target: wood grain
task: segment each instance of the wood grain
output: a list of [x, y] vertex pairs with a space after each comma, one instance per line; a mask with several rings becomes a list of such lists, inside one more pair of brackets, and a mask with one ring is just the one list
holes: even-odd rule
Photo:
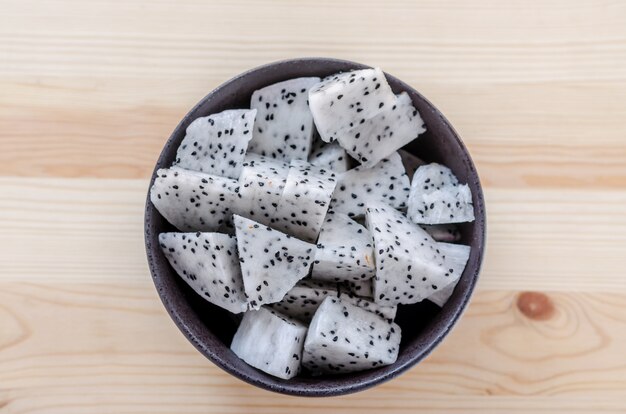
[[[622, 413], [626, 411], [626, 278], [626, 30], [626, 2], [585, 0], [511, 1], [406, 0], [228, 1], [0, 0], [0, 413], [294, 413], [340, 412], [345, 413], [415, 412], [452, 413]], [[301, 56], [330, 56], [377, 65], [413, 85], [446, 114], [471, 151], [484, 184], [488, 215], [488, 244], [478, 292], [456, 329], [425, 361], [396, 380], [357, 395], [324, 399], [306, 399], [280, 396], [251, 387], [216, 368], [195, 351], [168, 318], [151, 283], [144, 253], [142, 218], [149, 176], [163, 143], [183, 115], [210, 90], [240, 72], [271, 61]]]

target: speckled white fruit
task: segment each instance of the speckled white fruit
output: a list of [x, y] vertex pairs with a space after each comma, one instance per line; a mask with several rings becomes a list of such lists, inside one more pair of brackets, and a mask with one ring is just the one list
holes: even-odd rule
[[289, 169], [289, 164], [252, 153], [248, 153], [244, 161], [242, 171], [239, 180], [239, 194], [241, 197], [236, 213], [243, 216], [267, 225], [273, 225], [276, 220], [276, 213], [286, 182]]
[[250, 365], [271, 375], [284, 379], [291, 379], [299, 373], [302, 356], [303, 345], [307, 330], [305, 325], [293, 319], [264, 307], [256, 311], [250, 311], [245, 314], [241, 323], [232, 340], [231, 349], [236, 355]]
[[220, 113], [198, 118], [187, 127], [185, 136], [177, 151], [176, 159], [173, 165], [182, 168], [235, 179], [239, 178], [245, 154], [252, 135], [257, 110], [240, 109], [242, 110], [227, 110]]
[[318, 131], [322, 140], [326, 142], [332, 142], [355, 125], [359, 124], [362, 119], [366, 120], [373, 117], [387, 107], [391, 107], [395, 102], [396, 98], [388, 84], [383, 73], [379, 68], [340, 73], [327, 78], [310, 89], [309, 96], [309, 105]]
[[437, 244], [440, 251], [445, 258], [446, 262], [453, 273], [460, 276], [456, 280], [440, 290], [436, 291], [427, 298], [429, 300], [441, 307], [446, 303], [452, 294], [466, 266], [471, 250], [470, 246], [446, 243], [441, 242]]
[[314, 144], [312, 152], [309, 157], [309, 162], [318, 167], [330, 170], [336, 173], [341, 173], [347, 171], [350, 167], [350, 158], [343, 147], [336, 143], [327, 144], [320, 140], [315, 143]]
[[192, 287], [194, 291], [210, 302], [234, 313], [239, 313], [247, 310], [247, 301], [244, 294], [244, 287], [237, 252], [237, 246], [235, 238], [229, 235], [218, 233], [198, 233], [160, 233], [159, 238], [159, 244], [166, 258], [180, 277]]
[[366, 168], [371, 167], [381, 160], [415, 139], [426, 130], [422, 119], [412, 103], [408, 93], [404, 92], [397, 96], [392, 105], [383, 107], [381, 112], [368, 119], [362, 118], [350, 128], [338, 134], [337, 141], [349, 154]]
[[375, 273], [375, 268], [372, 236], [367, 229], [344, 214], [329, 211], [322, 226], [318, 239], [316, 255], [312, 271], [312, 278], [336, 282], [349, 281], [360, 281], [371, 279]]
[[306, 241], [312, 242], [316, 241], [331, 201], [336, 184], [335, 174], [329, 170], [322, 169], [302, 160], [292, 160], [281, 197], [276, 210], [274, 219], [271, 224], [272, 227]]
[[161, 169], [157, 171], [157, 175], [150, 192], [150, 200], [163, 217], [178, 229], [182, 231], [228, 231], [232, 226], [232, 211], [242, 203], [238, 190], [239, 185], [237, 181], [232, 179], [195, 172], [174, 167], [170, 169]]
[[437, 243], [421, 228], [413, 223], [402, 214], [388, 205], [380, 204], [373, 204], [367, 208], [366, 220], [367, 226], [374, 238], [376, 269], [376, 274], [373, 285], [374, 289], [374, 300], [378, 303], [387, 305], [416, 303], [430, 296], [435, 292], [444, 288], [457, 280], [460, 276], [451, 267], [440, 250]]
[[460, 184], [449, 168], [436, 163], [432, 163], [418, 168], [413, 177], [408, 204], [407, 216], [414, 222], [420, 224], [439, 224], [469, 222], [474, 221], [474, 214], [471, 190], [467, 184]]
[[304, 346], [302, 364], [313, 373], [337, 373], [350, 372], [378, 367], [394, 363], [397, 359], [401, 335], [401, 329], [397, 324], [389, 322], [379, 316], [340, 299], [328, 297], [323, 302], [316, 312], [310, 324]]
[[366, 206], [371, 203], [381, 202], [386, 203], [398, 209], [406, 208], [410, 189], [410, 184], [400, 157], [397, 151], [381, 161], [371, 168], [358, 167], [338, 175], [338, 180], [331, 206], [334, 211], [346, 214], [351, 217], [359, 217], [364, 215]]
[[252, 309], [257, 309], [262, 305], [280, 301], [291, 288], [300, 280], [309, 274], [315, 253], [315, 245], [302, 241], [254, 221], [235, 215], [234, 222], [236, 230], [237, 244], [246, 296]]
[[251, 108], [258, 111], [253, 138], [249, 145], [249, 151], [288, 162], [293, 159], [299, 159], [306, 160], [310, 153], [314, 128], [312, 116], [308, 106], [308, 95], [309, 89], [321, 80], [316, 77], [306, 77], [293, 79], [271, 85], [254, 92], [251, 98]]
[[297, 283], [285, 296], [281, 301], [268, 306], [284, 314], [295, 318], [305, 323], [309, 323], [318, 307], [326, 297], [335, 297], [374, 313], [388, 320], [392, 320], [395, 316], [397, 308], [396, 306], [382, 306], [377, 304], [371, 300], [354, 295], [349, 292], [345, 292], [340, 285], [332, 283], [310, 279], [304, 279]]

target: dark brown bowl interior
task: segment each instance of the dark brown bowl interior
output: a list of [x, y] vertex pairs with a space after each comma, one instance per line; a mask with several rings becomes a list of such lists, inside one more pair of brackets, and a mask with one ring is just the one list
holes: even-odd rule
[[[471, 245], [472, 249], [468, 264], [453, 295], [442, 309], [427, 301], [409, 306], [400, 306], [396, 322], [402, 327], [402, 341], [397, 362], [392, 365], [361, 372], [336, 376], [300, 376], [288, 381], [275, 378], [247, 365], [229, 350], [229, 346], [239, 318], [205, 301], [193, 292], [173, 270], [162, 253], [157, 241], [159, 232], [176, 231], [158, 212], [147, 199], [145, 214], [145, 238], [147, 257], [154, 282], [163, 303], [175, 323], [192, 344], [211, 361], [229, 373], [251, 384], [276, 392], [304, 396], [334, 396], [359, 391], [391, 379], [413, 366], [431, 352], [448, 333], [467, 304], [477, 280], [483, 256], [485, 237], [485, 214], [484, 201], [478, 175], [467, 150], [444, 116], [428, 101], [410, 86], [387, 73], [387, 79], [395, 92], [407, 91], [426, 123], [427, 132], [404, 149], [428, 161], [435, 161], [449, 166], [461, 182], [467, 182], [472, 190], [476, 221], [462, 225], [462, 243]], [[150, 184], [154, 181], [157, 169], [170, 166], [187, 127], [194, 119], [231, 108], [248, 108], [251, 94], [254, 90], [287, 79], [308, 76], [322, 77], [338, 72], [364, 68], [368, 66], [348, 61], [322, 58], [306, 58], [272, 63], [244, 73], [228, 81], [207, 95], [180, 122], [165, 145], [155, 167]]]

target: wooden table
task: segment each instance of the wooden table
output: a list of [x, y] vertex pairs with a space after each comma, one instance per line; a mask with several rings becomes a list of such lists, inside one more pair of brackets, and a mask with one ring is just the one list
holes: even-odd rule
[[[547, 412], [626, 412], [626, 3], [618, 1], [408, 1], [209, 1], [0, 0], [0, 413], [244, 413], [395, 412]], [[379, 66], [415, 86], [448, 115], [472, 153], [484, 183], [489, 217], [487, 257], [477, 293], [457, 328], [430, 357], [401, 377], [367, 392], [338, 398], [308, 399], [280, 396], [249, 386], [214, 367], [184, 339], [167, 315], [153, 287], [146, 264], [143, 241], [143, 207], [149, 175], [164, 142], [180, 118], [211, 89], [240, 72], [266, 62], [298, 56], [335, 56]]]

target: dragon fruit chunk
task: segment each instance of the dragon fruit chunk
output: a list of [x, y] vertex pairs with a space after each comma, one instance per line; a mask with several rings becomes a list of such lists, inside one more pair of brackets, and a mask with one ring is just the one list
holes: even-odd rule
[[231, 223], [233, 209], [242, 203], [238, 190], [238, 182], [232, 179], [195, 172], [174, 167], [170, 169], [159, 169], [150, 193], [151, 202], [165, 219], [181, 231], [226, 231]]
[[239, 177], [243, 160], [250, 141], [257, 111], [247, 110], [227, 110], [220, 113], [198, 118], [187, 127], [185, 136], [177, 151], [176, 159], [173, 165], [185, 169], [203, 172], [209, 174], [235, 179]]
[[407, 216], [414, 222], [420, 224], [439, 224], [469, 222], [474, 221], [474, 215], [471, 190], [467, 184], [460, 184], [449, 168], [439, 164], [433, 163], [418, 168], [414, 174], [409, 197]]
[[218, 233], [198, 233], [159, 233], [159, 244], [166, 258], [180, 277], [192, 287], [194, 291], [208, 301], [233, 313], [240, 313], [247, 311], [247, 301], [244, 295], [244, 289], [241, 272], [237, 255], [237, 245], [234, 236]]
[[385, 74], [379, 68], [340, 73], [327, 78], [309, 90], [309, 106], [318, 131], [322, 140], [326, 142], [332, 142], [359, 123], [371, 118], [381, 112], [386, 108], [394, 105], [396, 98], [386, 81]]
[[435, 241], [442, 242], [446, 242], [450, 243], [459, 241], [461, 238], [461, 234], [459, 228], [454, 224], [440, 224], [438, 225], [420, 225]]
[[418, 112], [413, 105], [408, 93], [402, 92], [391, 106], [384, 107], [383, 111], [368, 119], [362, 118], [360, 122], [349, 129], [338, 134], [337, 140], [342, 147], [365, 168], [370, 168], [381, 160], [402, 147], [412, 141], [425, 131], [424, 123]]
[[231, 350], [240, 358], [250, 365], [271, 375], [284, 379], [290, 379], [296, 376], [300, 370], [304, 340], [307, 330], [306, 326], [295, 320], [272, 310], [263, 307], [258, 310], [247, 312], [244, 316], [239, 327], [234, 336], [231, 345]]
[[360, 297], [347, 292], [343, 292], [340, 287], [338, 297], [343, 301], [359, 307], [368, 311], [372, 312], [377, 315], [391, 322], [392, 322], [395, 317], [397, 310], [397, 306], [395, 305], [389, 306], [378, 304], [369, 298]]
[[357, 281], [371, 279], [375, 273], [375, 268], [372, 236], [367, 229], [344, 214], [329, 211], [320, 230], [312, 273], [314, 279], [341, 282], [346, 280]]
[[366, 216], [367, 226], [372, 233], [374, 240], [376, 268], [376, 274], [373, 285], [374, 289], [374, 299], [377, 303], [386, 305], [401, 304], [410, 304], [422, 301], [437, 291], [456, 281], [461, 275], [455, 273], [440, 251], [437, 243], [421, 228], [413, 223], [402, 214], [388, 205], [380, 204], [373, 204], [368, 207]]
[[455, 274], [459, 275], [459, 279], [450, 284], [442, 289], [435, 292], [430, 296], [427, 299], [441, 307], [445, 304], [452, 294], [463, 272], [468, 261], [471, 249], [470, 246], [439, 242], [437, 245], [453, 272]]
[[371, 168], [364, 168], [360, 166], [338, 175], [338, 181], [330, 208], [337, 212], [346, 214], [352, 218], [361, 216], [365, 214], [366, 205], [376, 202], [386, 203], [397, 209], [406, 208], [410, 189], [410, 184], [399, 154], [395, 152]]
[[426, 165], [426, 162], [420, 158], [403, 149], [398, 150], [398, 152], [401, 157], [405, 170], [410, 180], [412, 180], [414, 174], [417, 169], [421, 166]]
[[238, 250], [246, 296], [251, 309], [258, 309], [261, 305], [280, 301], [291, 288], [301, 279], [308, 275], [315, 253], [315, 245], [297, 239], [244, 217], [234, 215]]
[[351, 280], [342, 283], [340, 289], [344, 290], [360, 297], [371, 299], [373, 298], [373, 278], [371, 279], [356, 281]]
[[331, 297], [340, 298], [345, 301], [374, 313], [388, 320], [392, 320], [395, 316], [397, 308], [396, 306], [381, 306], [368, 299], [355, 296], [349, 293], [342, 292], [336, 284], [308, 279], [304, 279], [297, 283], [284, 297], [280, 302], [269, 305], [272, 309], [277, 311], [306, 323], [310, 322], [316, 310], [326, 297]]
[[317, 310], [310, 324], [304, 346], [302, 365], [315, 374], [351, 372], [378, 367], [394, 363], [397, 359], [401, 336], [401, 329], [397, 324], [389, 322], [379, 316], [339, 299], [327, 297]]
[[316, 241], [335, 189], [336, 179], [332, 171], [321, 169], [312, 165], [306, 161], [298, 160], [292, 160], [284, 188], [275, 215], [272, 227], [306, 241], [311, 242]]
[[338, 298], [339, 294], [336, 284], [309, 279], [305, 279], [298, 282], [284, 297], [280, 302], [274, 303], [268, 306], [277, 311], [308, 324], [312, 318], [315, 312], [324, 299], [329, 296]]
[[307, 160], [311, 148], [313, 133], [313, 119], [308, 106], [308, 92], [311, 87], [319, 82], [321, 78], [313, 77], [307, 78], [297, 78], [274, 84], [258, 90], [253, 93], [251, 99], [251, 108], [257, 110], [258, 114], [255, 126], [254, 136], [249, 145], [249, 151], [288, 162], [293, 159]]
[[314, 144], [312, 152], [309, 157], [309, 162], [317, 167], [327, 169], [337, 173], [341, 173], [347, 171], [350, 167], [350, 160], [344, 148], [342, 148], [339, 144], [335, 143], [326, 144], [320, 140], [315, 143]]
[[239, 192], [241, 199], [236, 212], [240, 215], [254, 220], [266, 225], [273, 225], [276, 221], [276, 213], [286, 182], [289, 170], [289, 164], [252, 153], [248, 153], [244, 161], [239, 183]]

